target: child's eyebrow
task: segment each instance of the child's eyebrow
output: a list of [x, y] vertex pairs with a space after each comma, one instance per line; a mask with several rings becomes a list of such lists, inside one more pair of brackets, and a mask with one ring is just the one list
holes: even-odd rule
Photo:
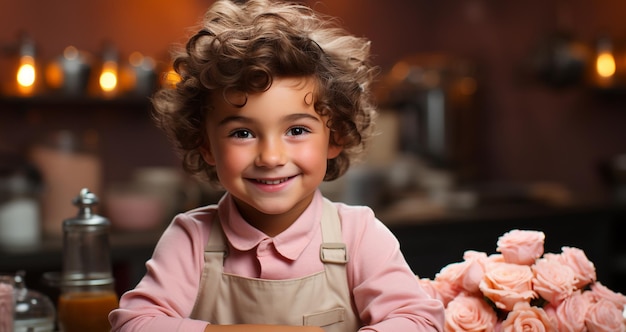
[[253, 122], [252, 119], [242, 116], [234, 115], [232, 116], [228, 116], [218, 122], [217, 126], [222, 126], [227, 124], [231, 122], [236, 122], [251, 123]]
[[[299, 120], [308, 119], [318, 122], [322, 121], [319, 118], [307, 113], [293, 113], [295, 114], [290, 114], [284, 117], [282, 121], [285, 122], [291, 122]], [[222, 126], [227, 124], [231, 122], [250, 123], [254, 123], [254, 120], [248, 117], [237, 115], [232, 115], [226, 117], [219, 121], [218, 126]]]
[[294, 113], [296, 114], [291, 114], [287, 116], [286, 116], [284, 120], [287, 122], [292, 121], [306, 119], [314, 120], [315, 121], [320, 122], [320, 119], [308, 113]]

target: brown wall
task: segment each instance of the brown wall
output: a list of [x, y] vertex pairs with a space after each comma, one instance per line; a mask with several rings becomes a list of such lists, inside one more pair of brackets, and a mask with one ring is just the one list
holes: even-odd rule
[[[334, 0], [315, 5], [321, 10], [340, 17], [351, 32], [371, 38], [376, 62], [385, 70], [404, 55], [415, 53], [443, 52], [474, 60], [480, 69], [479, 92], [480, 110], [478, 156], [478, 165], [482, 179], [504, 181], [560, 181], [579, 194], [599, 194], [604, 190], [597, 172], [598, 164], [609, 156], [626, 152], [626, 93], [610, 99], [594, 93], [586, 87], [578, 86], [556, 89], [526, 78], [522, 69], [532, 50], [543, 38], [563, 27], [589, 46], [603, 33], [626, 43], [626, 26], [621, 15], [626, 9], [626, 3], [618, 0], [583, 1], [532, 0], [526, 1], [459, 0], [394, 0], [382, 1]], [[0, 0], [0, 45], [15, 41], [17, 32], [23, 29], [36, 39], [41, 57], [47, 59], [60, 53], [69, 43], [96, 54], [105, 40], [112, 40], [124, 55], [136, 50], [166, 61], [168, 46], [173, 42], [180, 42], [211, 1], [190, 0], [172, 1], [71, 0], [49, 1], [23, 0]], [[140, 125], [140, 129], [146, 133], [120, 134], [116, 137], [133, 137], [133, 143], [141, 153], [128, 153], [140, 160], [149, 160], [154, 163], [172, 163], [171, 153], [165, 148], [161, 159], [148, 156], [156, 151], [149, 147], [158, 135], [147, 126]], [[0, 115], [0, 121], [15, 121], [27, 127], [14, 134], [0, 133], [0, 143], [25, 138], [24, 133], [34, 129], [23, 114]], [[0, 83], [10, 80], [10, 61], [6, 56], [0, 59]], [[130, 125], [112, 125], [104, 129], [105, 134], [119, 132]], [[122, 138], [117, 138], [116, 144], [124, 144]]]

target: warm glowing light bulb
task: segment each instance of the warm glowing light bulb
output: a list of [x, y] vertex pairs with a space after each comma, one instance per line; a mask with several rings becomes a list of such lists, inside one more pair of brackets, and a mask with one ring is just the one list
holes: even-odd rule
[[99, 79], [99, 83], [102, 90], [106, 93], [112, 92], [116, 89], [118, 81], [117, 76], [117, 63], [113, 61], [107, 61], [103, 64], [103, 68]]
[[117, 78], [115, 74], [115, 73], [109, 71], [105, 71], [101, 74], [100, 79], [100, 84], [103, 90], [108, 92], [114, 90], [117, 84]]
[[170, 88], [175, 88], [176, 84], [180, 82], [181, 78], [179, 74], [177, 73], [172, 69], [165, 73], [163, 81], [163, 85]]
[[20, 60], [20, 65], [17, 74], [17, 81], [20, 87], [28, 88], [33, 86], [35, 82], [36, 75], [35, 68], [35, 62], [33, 56], [23, 56]]
[[615, 60], [613, 56], [610, 52], [604, 52], [599, 54], [596, 60], [596, 69], [598, 74], [602, 77], [606, 78], [610, 77], [614, 75], [616, 71], [616, 65]]

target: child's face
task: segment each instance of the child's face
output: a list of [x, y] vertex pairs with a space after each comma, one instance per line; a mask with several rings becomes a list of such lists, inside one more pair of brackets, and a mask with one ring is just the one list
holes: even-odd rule
[[[208, 145], [203, 152], [204, 160], [215, 166], [220, 182], [233, 196], [243, 216], [250, 222], [268, 218], [292, 222], [301, 214], [311, 201], [315, 190], [324, 178], [328, 159], [336, 158], [342, 148], [329, 144], [330, 131], [326, 124], [327, 119], [316, 113], [313, 106], [315, 82], [312, 78], [300, 77], [298, 78], [275, 78], [269, 90], [261, 93], [249, 94], [245, 106], [238, 108], [225, 101], [221, 93], [213, 96], [213, 110], [209, 111], [207, 121]], [[226, 95], [234, 104], [243, 99], [243, 95], [230, 97]]]

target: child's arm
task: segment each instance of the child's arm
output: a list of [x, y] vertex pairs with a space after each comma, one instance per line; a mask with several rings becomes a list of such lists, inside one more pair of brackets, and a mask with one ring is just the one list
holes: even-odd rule
[[349, 281], [351, 283], [355, 306], [360, 317], [365, 317], [363, 326], [360, 331], [378, 331], [382, 332], [411, 331], [429, 332], [444, 331], [444, 309], [441, 302], [430, 297], [420, 286], [417, 278], [408, 265], [400, 249], [400, 245], [394, 234], [376, 218], [370, 209], [345, 208], [342, 218], [342, 233], [347, 242], [352, 244], [349, 254], [350, 260], [347, 268]]
[[323, 329], [319, 327], [307, 326], [286, 326], [266, 325], [246, 324], [244, 325], [207, 325], [204, 331], [207, 332], [272, 332], [323, 332]]

